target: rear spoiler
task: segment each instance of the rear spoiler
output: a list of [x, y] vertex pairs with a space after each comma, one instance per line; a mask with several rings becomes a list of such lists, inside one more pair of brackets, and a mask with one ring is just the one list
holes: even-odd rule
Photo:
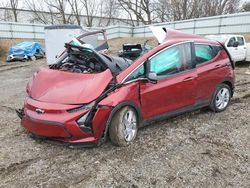
[[230, 54], [224, 45], [224, 44], [218, 41], [217, 41], [222, 47], [226, 52], [229, 58], [232, 68], [235, 69], [235, 63], [232, 59], [231, 55]]

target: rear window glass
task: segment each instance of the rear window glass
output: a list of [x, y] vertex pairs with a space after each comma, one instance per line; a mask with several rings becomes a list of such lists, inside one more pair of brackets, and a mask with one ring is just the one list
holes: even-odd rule
[[217, 53], [213, 48], [212, 46], [208, 45], [199, 44], [195, 44], [195, 54], [196, 64], [200, 64], [211, 60], [218, 54], [218, 50]]

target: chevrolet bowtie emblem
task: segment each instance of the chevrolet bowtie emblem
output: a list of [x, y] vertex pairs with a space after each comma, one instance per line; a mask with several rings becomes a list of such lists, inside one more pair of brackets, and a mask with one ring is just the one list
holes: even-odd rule
[[45, 111], [43, 109], [39, 109], [39, 108], [35, 110], [38, 114], [43, 114]]

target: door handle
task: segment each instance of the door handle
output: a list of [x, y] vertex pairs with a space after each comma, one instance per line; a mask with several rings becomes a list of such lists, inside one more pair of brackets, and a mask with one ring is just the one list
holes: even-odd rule
[[194, 79], [194, 77], [188, 77], [183, 80], [184, 81], [190, 81]]
[[219, 68], [223, 66], [221, 64], [217, 64], [216, 66], [215, 64], [215, 68]]
[[246, 49], [246, 47], [243, 48]]

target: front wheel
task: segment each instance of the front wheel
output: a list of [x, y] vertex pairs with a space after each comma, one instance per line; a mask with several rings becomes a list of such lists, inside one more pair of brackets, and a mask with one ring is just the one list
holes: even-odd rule
[[138, 129], [138, 117], [136, 112], [132, 107], [126, 106], [116, 112], [114, 116], [111, 121], [111, 124], [109, 130], [109, 136], [112, 143], [117, 146], [126, 146], [132, 143], [136, 136]]
[[217, 88], [213, 96], [213, 98], [211, 102], [210, 107], [213, 111], [218, 112], [220, 112], [226, 109], [228, 106], [230, 102], [232, 94], [232, 90], [231, 89], [228, 85], [224, 84], [220, 84]]

